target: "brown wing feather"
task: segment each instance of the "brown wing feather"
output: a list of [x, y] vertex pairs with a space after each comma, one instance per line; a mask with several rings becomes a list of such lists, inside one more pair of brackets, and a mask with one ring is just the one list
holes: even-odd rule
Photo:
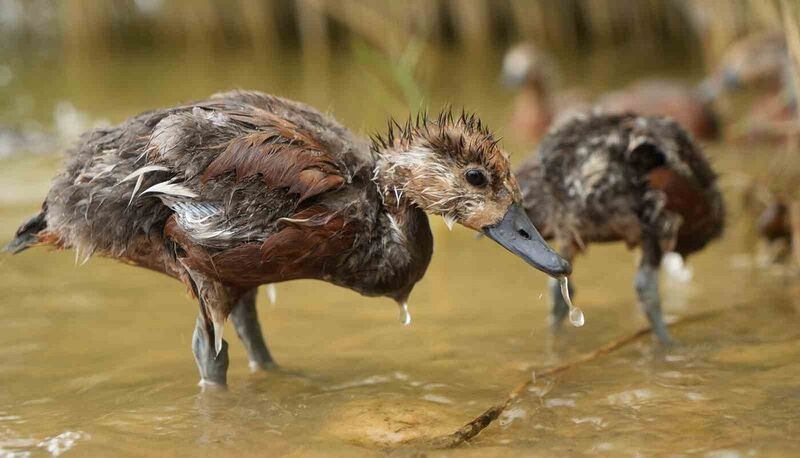
[[678, 214], [682, 217], [682, 223], [679, 230], [675, 250], [684, 255], [698, 250], [721, 231], [721, 224], [708, 198], [701, 188], [680, 174], [666, 167], [659, 167], [652, 170], [648, 175], [650, 188], [662, 191], [666, 197], [665, 209]]
[[299, 202], [337, 188], [345, 182], [342, 171], [335, 160], [314, 137], [311, 133], [305, 132], [291, 122], [263, 110], [255, 110], [251, 113], [234, 113], [230, 116], [240, 122], [253, 125], [258, 131], [231, 140], [220, 155], [207, 167], [202, 177], [202, 183], [224, 174], [235, 172], [237, 180], [260, 174], [263, 182], [272, 188], [287, 189], [289, 193], [299, 196]]

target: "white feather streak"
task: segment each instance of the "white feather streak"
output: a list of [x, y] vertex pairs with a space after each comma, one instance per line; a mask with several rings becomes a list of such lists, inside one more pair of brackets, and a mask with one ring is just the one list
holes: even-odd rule
[[174, 196], [193, 198], [199, 197], [196, 193], [190, 189], [180, 184], [174, 183], [170, 180], [170, 181], [159, 183], [152, 186], [140, 194], [156, 193]]
[[442, 215], [443, 218], [446, 225], [451, 232], [456, 222], [456, 218], [454, 216], [450, 215]]
[[169, 171], [168, 167], [153, 165], [141, 167], [124, 178], [121, 182], [125, 182], [130, 180], [134, 178], [138, 178], [136, 182], [129, 200], [128, 206], [130, 206], [135, 197], [137, 192], [140, 188], [143, 182], [144, 176], [146, 173], [154, 171]]

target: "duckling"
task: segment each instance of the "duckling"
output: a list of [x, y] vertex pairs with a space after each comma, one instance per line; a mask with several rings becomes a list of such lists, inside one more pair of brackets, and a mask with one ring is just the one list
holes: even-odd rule
[[718, 116], [712, 107], [709, 99], [705, 98], [699, 89], [675, 80], [650, 78], [634, 82], [622, 89], [604, 94], [597, 100], [597, 107], [609, 113], [619, 113], [632, 112], [644, 115], [657, 115], [670, 117], [687, 130], [696, 138], [702, 140], [714, 140], [718, 138], [720, 133], [720, 128]]
[[520, 89], [514, 101], [514, 109], [511, 120], [512, 130], [523, 140], [536, 142], [547, 132], [551, 125], [556, 125], [576, 113], [591, 110], [590, 96], [583, 90], [576, 88], [561, 90], [555, 90], [558, 74], [557, 67], [550, 56], [530, 43], [521, 43], [511, 48], [504, 57], [502, 67], [502, 81], [507, 87]]
[[646, 79], [634, 82], [624, 88], [601, 95], [593, 104], [585, 92], [574, 89], [556, 93], [551, 92], [556, 74], [555, 66], [549, 56], [528, 42], [510, 48], [504, 59], [502, 73], [504, 82], [509, 86], [522, 88], [516, 98], [512, 121], [513, 130], [524, 133], [528, 140], [536, 141], [547, 131], [551, 124], [556, 126], [576, 113], [590, 111], [594, 107], [610, 113], [634, 112], [645, 115], [660, 115], [672, 117], [699, 139], [708, 140], [716, 139], [719, 134], [719, 125], [717, 117], [707, 98], [696, 88], [677, 81], [662, 79]]
[[[548, 134], [539, 146], [537, 154], [527, 159], [516, 171], [528, 215], [545, 238], [554, 240], [564, 258], [571, 261], [592, 242], [625, 242], [628, 247], [642, 246], [642, 256], [634, 284], [641, 307], [658, 339], [666, 344], [672, 341], [662, 317], [658, 283], [659, 266], [664, 253], [674, 251], [685, 257], [701, 249], [722, 232], [725, 212], [715, 173], [702, 152], [676, 122], [664, 117], [641, 116], [633, 114], [595, 114], [576, 115]], [[551, 284], [552, 305], [551, 325], [557, 328], [568, 312], [567, 306], [560, 296], [558, 284]]]
[[762, 211], [757, 220], [756, 225], [759, 236], [769, 242], [773, 242], [781, 240], [787, 242], [791, 239], [791, 230], [789, 210], [787, 205], [783, 201], [779, 200], [770, 204]]
[[714, 99], [724, 94], [747, 88], [763, 88], [773, 92], [778, 91], [789, 85], [789, 54], [784, 32], [780, 30], [773, 30], [751, 34], [735, 42], [725, 50], [711, 75], [706, 78], [702, 84], [702, 90], [706, 97]]
[[731, 128], [730, 140], [737, 142], [785, 144], [790, 143], [799, 134], [795, 122], [797, 114], [797, 95], [791, 80], [791, 61], [784, 32], [779, 30], [774, 30], [752, 34], [732, 44], [721, 57], [716, 69], [702, 84], [702, 90], [706, 98], [713, 99], [745, 90], [756, 89], [764, 91], [750, 103], [752, 108]]
[[238, 91], [218, 94], [202, 101], [144, 113], [114, 127], [89, 131], [70, 153], [64, 170], [57, 176], [40, 212], [21, 226], [6, 250], [16, 253], [36, 245], [75, 249], [79, 262], [96, 253], [159, 272], [182, 281], [200, 304], [191, 345], [203, 386], [227, 385], [228, 347], [222, 335], [224, 322], [230, 317], [255, 370], [270, 368], [274, 363], [260, 330], [255, 305], [257, 286], [297, 279], [318, 279], [370, 296], [385, 296], [399, 303], [404, 321], [409, 323], [406, 302], [415, 284], [422, 279], [432, 255], [433, 240], [426, 213], [443, 216], [448, 221], [481, 232], [538, 269], [552, 276], [566, 276], [572, 269], [540, 236], [522, 208], [521, 195], [506, 154], [475, 115], [454, 117], [448, 110], [433, 120], [423, 116], [402, 126], [390, 123], [388, 133], [368, 141], [351, 133], [331, 118], [306, 105], [267, 94]]

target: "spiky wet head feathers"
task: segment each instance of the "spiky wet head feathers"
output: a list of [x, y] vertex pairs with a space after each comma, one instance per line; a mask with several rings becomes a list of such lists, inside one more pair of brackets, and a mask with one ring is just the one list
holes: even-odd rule
[[[376, 173], [376, 181], [386, 199], [400, 205], [405, 198], [429, 212], [453, 218], [468, 227], [476, 229], [495, 223], [500, 219], [511, 202], [520, 199], [518, 187], [512, 174], [508, 157], [499, 146], [499, 142], [477, 116], [463, 111], [457, 117], [448, 109], [431, 119], [424, 113], [402, 124], [390, 119], [387, 134], [373, 137], [373, 148], [379, 158]], [[466, 181], [465, 174], [471, 170], [477, 170], [486, 177], [485, 186], [476, 186]]]

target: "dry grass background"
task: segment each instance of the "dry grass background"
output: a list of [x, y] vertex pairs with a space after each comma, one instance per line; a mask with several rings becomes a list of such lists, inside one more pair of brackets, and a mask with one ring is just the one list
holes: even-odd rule
[[409, 39], [422, 39], [426, 44], [478, 48], [501, 45], [520, 39], [532, 39], [547, 47], [571, 50], [628, 43], [650, 46], [665, 44], [671, 47], [700, 46], [711, 63], [732, 40], [754, 30], [783, 27], [782, 14], [794, 0], [513, 0], [308, 0], [0, 0], [0, 11], [6, 19], [0, 21], [0, 32], [16, 36], [16, 43], [34, 40], [47, 40], [61, 45], [70, 53], [108, 52], [120, 45], [141, 44], [153, 46], [171, 46], [205, 50], [232, 45], [264, 52], [279, 46], [296, 46], [316, 52], [337, 46], [356, 36], [384, 50], [399, 51]]

